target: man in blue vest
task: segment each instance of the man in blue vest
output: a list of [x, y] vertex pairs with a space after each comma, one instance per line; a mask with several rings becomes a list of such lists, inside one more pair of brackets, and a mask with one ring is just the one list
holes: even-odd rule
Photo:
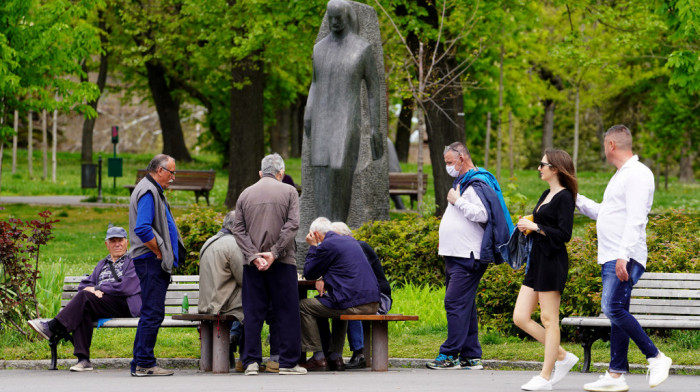
[[176, 164], [173, 158], [164, 154], [159, 154], [152, 159], [147, 168], [147, 174], [136, 186], [132, 193], [129, 208], [129, 228], [132, 241], [131, 253], [136, 271], [140, 281], [142, 301], [141, 315], [135, 336], [131, 369], [131, 376], [171, 376], [174, 372], [157, 366], [154, 350], [159, 329], [164, 319], [165, 311], [165, 298], [173, 269], [185, 258], [186, 252], [163, 191], [169, 187], [176, 174]]

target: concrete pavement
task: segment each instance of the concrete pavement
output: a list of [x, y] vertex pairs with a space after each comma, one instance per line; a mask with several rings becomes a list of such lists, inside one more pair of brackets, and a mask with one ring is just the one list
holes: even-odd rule
[[[245, 376], [239, 373], [218, 375], [190, 370], [178, 370], [174, 376], [145, 378], [131, 377], [127, 369], [108, 369], [82, 373], [75, 373], [64, 370], [55, 371], [41, 370], [0, 370], [0, 392], [74, 392], [82, 390], [96, 390], [101, 392], [124, 391], [155, 391], [182, 392], [203, 391], [210, 392], [227, 391], [312, 391], [316, 390], [331, 391], [454, 391], [467, 392], [474, 391], [485, 392], [520, 391], [520, 386], [536, 375], [538, 371], [472, 370], [459, 370], [439, 371], [415, 368], [400, 368], [381, 373], [364, 370], [310, 373], [302, 376], [282, 376], [278, 374], [263, 373], [257, 376]], [[700, 392], [700, 376], [671, 375], [668, 380], [652, 391], [659, 392]], [[583, 384], [596, 380], [600, 373], [586, 374], [573, 372], [553, 388], [556, 392], [581, 392]], [[643, 374], [632, 374], [626, 378], [631, 391], [651, 391]]]

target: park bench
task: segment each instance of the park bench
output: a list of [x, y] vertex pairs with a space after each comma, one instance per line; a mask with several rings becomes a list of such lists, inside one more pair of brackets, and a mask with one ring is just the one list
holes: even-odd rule
[[[216, 173], [214, 170], [177, 170], [174, 180], [167, 189], [172, 190], [177, 190], [194, 191], [197, 203], [200, 196], [204, 196], [207, 202], [207, 205], [210, 205], [209, 200], [209, 194], [214, 184]], [[140, 168], [137, 172], [136, 180], [134, 185], [125, 185], [124, 187], [133, 192], [135, 187], [147, 173], [147, 171]]]
[[368, 365], [374, 371], [388, 371], [388, 322], [393, 321], [416, 321], [420, 317], [416, 315], [390, 314], [384, 315], [341, 315], [339, 319], [348, 321], [357, 320], [363, 322], [364, 345], [363, 352]]
[[[191, 276], [173, 275], [166, 294], [165, 310], [166, 316], [161, 327], [198, 327], [199, 323], [195, 321], [181, 320], [174, 319], [171, 315], [177, 314], [181, 313], [183, 297], [187, 294], [190, 307], [189, 312], [197, 312], [197, 308], [199, 293], [199, 276]], [[78, 287], [84, 276], [68, 276], [64, 278], [64, 284], [61, 297], [61, 308], [65, 307], [68, 302], [78, 293]], [[139, 318], [111, 318], [99, 327], [102, 328], [136, 328], [138, 324]], [[51, 350], [51, 357], [50, 370], [57, 370], [57, 346], [60, 340], [64, 339], [68, 340], [68, 337], [54, 337], [48, 342]], [[226, 365], [228, 370], [228, 353], [226, 359]], [[228, 331], [226, 335], [228, 338]], [[226, 348], [228, 351], [228, 344]]]
[[[700, 273], [644, 273], [631, 292], [630, 312], [639, 322], [643, 328], [658, 329], [700, 329]], [[579, 317], [573, 316], [562, 319], [561, 325], [577, 327], [577, 334], [584, 349], [584, 360], [581, 366], [581, 372], [590, 372], [591, 354], [591, 346], [598, 339], [605, 341], [609, 340], [610, 330], [610, 321], [603, 313], [596, 317]]]
[[[410, 196], [411, 208], [413, 210], [414, 201], [417, 200], [419, 184], [418, 177], [418, 173], [389, 172], [389, 191], [390, 195], [406, 195]], [[422, 173], [422, 181], [423, 183], [422, 194], [425, 194], [427, 187], [427, 183], [428, 177], [426, 173]]]

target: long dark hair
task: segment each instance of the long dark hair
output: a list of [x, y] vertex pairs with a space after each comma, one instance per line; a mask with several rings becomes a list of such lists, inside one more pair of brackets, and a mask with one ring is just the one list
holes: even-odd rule
[[578, 191], [578, 187], [576, 173], [572, 158], [566, 151], [554, 149], [548, 149], [544, 152], [547, 159], [552, 166], [553, 169], [557, 169], [557, 176], [559, 183], [573, 194], [574, 200], [576, 199]]

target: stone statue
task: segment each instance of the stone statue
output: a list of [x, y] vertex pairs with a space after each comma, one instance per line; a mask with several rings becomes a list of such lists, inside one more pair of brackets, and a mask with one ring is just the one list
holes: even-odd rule
[[312, 220], [323, 215], [333, 221], [347, 222], [350, 227], [357, 227], [366, 221], [388, 219], [388, 169], [386, 149], [386, 104], [382, 48], [376, 11], [371, 6], [344, 0], [330, 0], [313, 52], [313, 76], [304, 115], [304, 138], [302, 150], [302, 173], [301, 222], [297, 244], [300, 249], [298, 260], [303, 260], [305, 245], [304, 237]]

